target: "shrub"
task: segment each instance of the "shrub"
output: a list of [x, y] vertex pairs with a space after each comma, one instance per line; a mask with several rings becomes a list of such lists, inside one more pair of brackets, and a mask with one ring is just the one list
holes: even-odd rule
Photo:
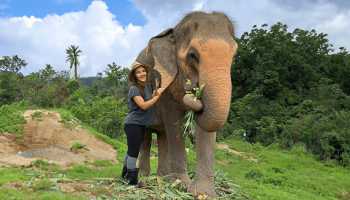
[[23, 101], [9, 105], [6, 105], [0, 106], [0, 133], [4, 133], [5, 132], [15, 134], [19, 136], [22, 134], [23, 130], [23, 125], [25, 122], [23, 115], [22, 115], [27, 106], [27, 103]]
[[317, 155], [322, 160], [334, 159], [343, 165], [349, 165], [350, 145], [350, 123], [347, 122], [350, 117], [350, 111], [338, 111], [340, 112], [326, 113], [314, 113], [303, 116], [299, 118], [294, 118], [288, 121], [288, 124], [284, 128], [281, 139], [283, 145], [290, 147], [299, 142], [305, 143], [307, 149]]
[[67, 109], [71, 111], [73, 115], [83, 122], [95, 128], [99, 131], [111, 137], [115, 137], [121, 134], [117, 132], [122, 130], [124, 119], [127, 113], [127, 109], [126, 104], [122, 99], [116, 99], [112, 97], [94, 97], [89, 94], [87, 90], [83, 89], [78, 89], [72, 96], [69, 101], [67, 105], [66, 104]]

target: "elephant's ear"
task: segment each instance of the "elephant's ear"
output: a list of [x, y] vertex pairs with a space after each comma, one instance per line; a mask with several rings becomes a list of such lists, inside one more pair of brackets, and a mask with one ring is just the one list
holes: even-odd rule
[[174, 80], [176, 76], [178, 71], [176, 59], [175, 45], [175, 41], [173, 35], [173, 29], [167, 29], [167, 30], [152, 38], [150, 40], [147, 47], [138, 55], [136, 61], [150, 67], [158, 72], [161, 78], [160, 83], [161, 88], [167, 88]]

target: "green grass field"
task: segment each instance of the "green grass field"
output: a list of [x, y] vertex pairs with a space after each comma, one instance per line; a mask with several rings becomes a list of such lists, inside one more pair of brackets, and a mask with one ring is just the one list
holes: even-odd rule
[[[299, 147], [289, 151], [283, 151], [275, 147], [266, 148], [259, 145], [251, 145], [236, 139], [232, 139], [225, 141], [231, 148], [241, 152], [247, 156], [239, 156], [231, 153], [227, 150], [216, 150], [216, 157], [217, 161], [216, 168], [219, 172], [223, 172], [225, 180], [229, 179], [240, 188], [237, 196], [245, 195], [251, 197], [248, 199], [265, 200], [278, 200], [282, 199], [291, 200], [324, 200], [338, 199], [343, 200], [350, 199], [350, 170], [339, 167], [332, 163], [322, 163], [316, 160], [310, 155], [304, 152], [303, 148]], [[81, 165], [76, 165], [68, 169], [61, 169], [60, 167], [39, 161], [35, 163], [30, 168], [0, 168], [0, 199], [89, 199], [82, 191], [76, 194], [62, 192], [57, 186], [59, 182], [70, 181], [77, 183], [88, 183], [95, 186], [93, 194], [102, 199], [131, 199], [138, 195], [142, 198], [147, 192], [144, 190], [135, 193], [135, 189], [129, 188], [118, 180], [121, 164], [113, 164], [107, 161], [98, 161]], [[168, 189], [168, 197], [180, 197], [187, 194], [182, 190], [172, 189], [183, 193], [170, 192], [171, 184], [164, 183], [166, 189], [158, 188], [159, 198], [163, 198], [159, 195]], [[121, 160], [126, 147], [124, 143], [114, 141], [119, 150], [118, 160]], [[151, 176], [148, 181], [154, 188], [160, 182], [152, 182], [155, 176]], [[192, 169], [194, 164], [193, 157], [193, 152], [190, 152], [190, 165]], [[156, 161], [152, 160], [152, 170], [154, 174]], [[258, 162], [249, 160], [250, 157], [258, 160]], [[156, 192], [149, 194], [155, 196]], [[114, 186], [108, 189], [108, 185]]]
[[275, 146], [267, 147], [263, 147], [260, 145], [251, 145], [236, 139], [224, 141], [233, 149], [244, 152], [248, 155], [258, 160], [258, 162], [253, 162], [239, 156], [234, 156], [226, 151], [216, 151], [216, 158], [219, 163], [217, 167], [228, 173], [229, 177], [240, 186], [243, 191], [248, 194], [252, 199], [261, 200], [324, 200], [339, 199], [343, 200], [350, 199], [350, 169], [346, 169], [338, 166], [334, 163], [330, 162], [323, 163], [318, 161], [311, 155], [305, 152], [303, 147], [299, 146], [289, 151], [282, 150]]
[[[289, 151], [283, 150], [276, 146], [264, 147], [258, 144], [251, 145], [236, 138], [231, 138], [221, 142], [219, 146], [225, 146], [225, 148], [217, 148], [215, 153], [216, 161], [216, 181], [217, 189], [230, 187], [229, 192], [219, 199], [286, 200], [350, 200], [350, 169], [341, 167], [332, 162], [321, 162], [317, 160], [310, 154], [306, 152], [303, 146], [297, 146]], [[126, 150], [125, 138], [114, 140], [85, 125], [83, 125], [89, 132], [117, 149], [118, 153], [118, 163], [112, 163], [108, 161], [98, 161], [71, 166], [68, 170], [44, 161], [36, 161], [29, 167], [22, 167], [0, 168], [0, 199], [46, 200], [59, 199], [137, 199], [193, 199], [184, 189], [181, 184], [169, 183], [155, 176], [157, 159], [151, 159], [152, 177], [141, 177], [148, 187], [144, 189], [135, 189], [124, 184], [119, 178], [122, 160]], [[195, 154], [190, 146], [188, 154], [189, 171], [193, 171], [195, 164]], [[156, 156], [157, 149], [153, 146], [151, 156]]]

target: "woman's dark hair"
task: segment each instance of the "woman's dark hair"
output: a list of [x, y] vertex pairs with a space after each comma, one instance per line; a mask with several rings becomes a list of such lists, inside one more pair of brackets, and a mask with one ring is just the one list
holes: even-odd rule
[[137, 64], [139, 65], [134, 65], [129, 73], [128, 77], [128, 81], [129, 87], [134, 86], [136, 86], [139, 90], [142, 96], [144, 97], [144, 86], [138, 83], [135, 72], [137, 68], [142, 67], [146, 70], [147, 76], [146, 83], [147, 83], [149, 79], [148, 77], [149, 73], [148, 73], [149, 71], [147, 67], [141, 64]]

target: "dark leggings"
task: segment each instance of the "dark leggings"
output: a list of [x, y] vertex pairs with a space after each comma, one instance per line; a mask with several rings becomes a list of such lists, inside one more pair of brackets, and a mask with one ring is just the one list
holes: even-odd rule
[[139, 153], [140, 148], [144, 139], [146, 128], [145, 126], [133, 124], [125, 124], [124, 128], [127, 138], [127, 142], [128, 146], [127, 155], [132, 157], [137, 158]]

